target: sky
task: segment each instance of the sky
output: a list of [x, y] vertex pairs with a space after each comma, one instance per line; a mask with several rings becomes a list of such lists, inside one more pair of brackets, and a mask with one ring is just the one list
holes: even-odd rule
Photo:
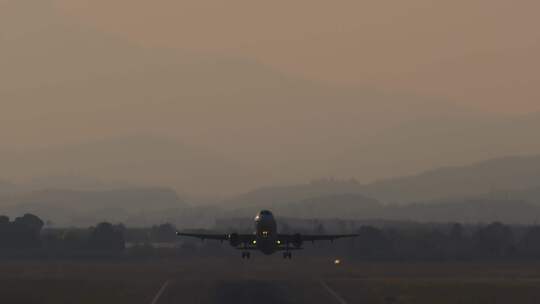
[[284, 72], [327, 83], [346, 86], [374, 87], [383, 90], [407, 91], [425, 95], [444, 97], [453, 102], [489, 111], [516, 112], [536, 111], [540, 110], [538, 83], [539, 77], [540, 23], [536, 14], [540, 7], [537, 1], [474, 0], [440, 1], [423, 0], [401, 1], [268, 1], [134, 1], [118, 0], [108, 1], [58, 0], [57, 5], [77, 20], [150, 47], [161, 47], [250, 58]]
[[440, 166], [461, 165], [489, 158], [510, 155], [540, 153], [535, 131], [540, 125], [540, 39], [537, 1], [426, 1], [259, 1], [21, 0], [0, 0], [0, 149], [3, 172], [0, 179], [17, 180], [67, 175], [135, 183], [171, 186], [184, 192], [232, 193], [270, 184], [296, 183], [324, 177], [355, 178], [362, 182], [419, 172]]

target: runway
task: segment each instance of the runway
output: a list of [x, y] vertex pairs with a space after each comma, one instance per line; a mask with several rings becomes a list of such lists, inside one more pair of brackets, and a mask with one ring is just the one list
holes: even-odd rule
[[142, 304], [185, 303], [284, 303], [337, 304], [357, 303], [370, 304], [407, 304], [438, 303], [442, 304], [503, 303], [540, 304], [540, 262], [526, 262], [496, 263], [492, 262], [422, 263], [354, 262], [344, 258], [339, 266], [327, 258], [304, 258], [300, 256], [291, 261], [275, 257], [256, 256], [249, 261], [233, 258], [218, 258], [204, 257], [155, 261], [134, 260], [130, 261], [56, 261], [5, 261], [0, 264], [0, 291], [3, 303], [33, 303], [54, 304], [87, 303]]
[[270, 257], [259, 257], [255, 260], [247, 261], [231, 259], [225, 261], [198, 259], [171, 271], [153, 290], [153, 303], [150, 299], [147, 303], [158, 304], [196, 303], [201, 304], [254, 303], [258, 304], [275, 303], [345, 304], [352, 303], [462, 303], [539, 303], [540, 295], [538, 291], [540, 284], [540, 278], [534, 270], [535, 265], [523, 266], [512, 264], [507, 265], [444, 263], [439, 264], [427, 263], [350, 263], [346, 261], [337, 267], [328, 259], [298, 259], [293, 262]]
[[317, 263], [309, 263], [301, 259], [294, 261], [283, 260], [278, 257], [261, 257], [253, 261], [231, 260], [227, 263], [210, 262], [206, 264], [198, 263], [179, 269], [171, 276], [164, 280], [160, 288], [155, 291], [155, 295], [151, 304], [203, 303], [255, 303], [259, 304], [272, 303], [305, 303], [344, 304], [351, 303], [339, 290], [335, 289], [336, 268], [330, 260], [321, 261]]
[[347, 304], [345, 300], [325, 282], [319, 279], [315, 280], [301, 280], [291, 279], [275, 280], [253, 279], [215, 280], [201, 280], [179, 279], [166, 281], [156, 295], [152, 304], [195, 303], [218, 303], [223, 304], [236, 303], [256, 303], [260, 304], [281, 303], [314, 303]]

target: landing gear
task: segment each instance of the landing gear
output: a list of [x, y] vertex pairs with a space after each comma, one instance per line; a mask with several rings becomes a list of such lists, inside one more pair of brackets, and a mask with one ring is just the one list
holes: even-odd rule
[[283, 258], [286, 259], [288, 258], [289, 259], [293, 258], [292, 257], [292, 253], [290, 252], [283, 252]]
[[242, 252], [242, 258], [245, 259], [250, 259], [250, 252]]

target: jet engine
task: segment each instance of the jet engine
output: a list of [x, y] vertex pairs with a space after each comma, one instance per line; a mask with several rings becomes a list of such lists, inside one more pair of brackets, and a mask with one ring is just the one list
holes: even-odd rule
[[296, 234], [294, 234], [293, 237], [292, 242], [293, 246], [297, 247], [298, 248], [302, 246], [302, 238], [300, 234], [298, 233]]
[[231, 233], [233, 234], [229, 234], [228, 238], [231, 246], [236, 247], [240, 245], [240, 239], [238, 234], [236, 233]]

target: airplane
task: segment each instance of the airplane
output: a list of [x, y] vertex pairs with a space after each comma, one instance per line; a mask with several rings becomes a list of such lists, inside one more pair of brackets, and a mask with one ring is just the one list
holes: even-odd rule
[[254, 217], [255, 227], [255, 232], [252, 234], [240, 234], [236, 233], [224, 234], [209, 234], [189, 233], [175, 232], [179, 236], [195, 237], [203, 240], [208, 239], [212, 240], [229, 241], [230, 245], [242, 251], [242, 259], [250, 259], [250, 250], [258, 250], [266, 255], [270, 255], [278, 251], [283, 251], [283, 259], [291, 259], [292, 255], [291, 251], [303, 249], [301, 245], [306, 241], [316, 242], [314, 241], [327, 240], [332, 241], [339, 238], [356, 237], [358, 234], [315, 235], [311, 234], [307, 235], [298, 233], [294, 234], [281, 234], [277, 232], [277, 224], [271, 211], [266, 210], [262, 210]]

